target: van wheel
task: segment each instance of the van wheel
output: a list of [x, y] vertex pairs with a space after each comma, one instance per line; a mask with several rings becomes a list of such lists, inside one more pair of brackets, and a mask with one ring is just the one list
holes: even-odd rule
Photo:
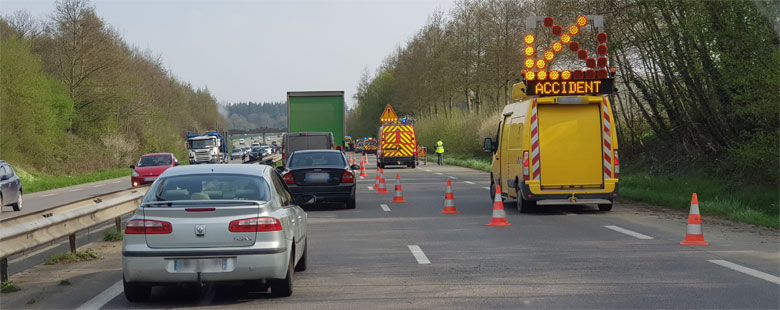
[[416, 162], [412, 162], [410, 166], [411, 166], [412, 169], [415, 169], [417, 165]]
[[123, 276], [123, 281], [124, 293], [127, 300], [131, 302], [142, 302], [148, 300], [150, 296], [151, 292], [151, 286], [147, 285], [143, 285], [131, 283], [126, 282]]
[[598, 207], [600, 211], [611, 211], [613, 206], [614, 202], [612, 202], [608, 204], [599, 204]]
[[535, 201], [532, 201], [523, 199], [519, 186], [516, 186], [517, 200], [517, 210], [521, 213], [530, 213], [535, 211], [537, 206]]
[[[495, 198], [496, 186], [494, 182], [491, 179], [490, 192], [491, 201], [495, 201]], [[502, 202], [505, 200], [502, 195], [501, 198]]]

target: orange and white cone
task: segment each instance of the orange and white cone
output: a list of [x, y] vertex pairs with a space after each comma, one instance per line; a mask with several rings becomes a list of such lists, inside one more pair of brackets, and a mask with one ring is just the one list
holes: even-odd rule
[[359, 176], [360, 178], [364, 178], [368, 176], [365, 169], [365, 166], [362, 162], [360, 168], [360, 172]]
[[704, 240], [701, 225], [702, 223], [698, 205], [697, 193], [693, 193], [692, 197], [690, 210], [689, 215], [687, 228], [687, 232], [684, 240], [679, 244], [684, 245], [699, 245], [706, 246], [710, 244]]
[[454, 201], [454, 195], [452, 191], [452, 188], [451, 181], [448, 177], [445, 195], [444, 207], [442, 212], [440, 213], [443, 214], [455, 214], [459, 213], [456, 209]]
[[378, 189], [380, 181], [380, 169], [381, 168], [377, 167], [376, 178], [376, 180], [373, 188], [376, 190], [377, 189]]
[[507, 222], [500, 189], [500, 185], [496, 185], [496, 190], [493, 208], [492, 220], [490, 224], [486, 224], [486, 226], [511, 226], [512, 224]]
[[349, 161], [350, 165], [354, 165], [355, 163], [353, 156], [350, 153], [349, 157]]
[[403, 196], [402, 191], [402, 187], [400, 181], [400, 176], [401, 175], [397, 174], [396, 181], [395, 189], [395, 193], [392, 202], [395, 203], [406, 203]]
[[379, 185], [377, 191], [378, 194], [386, 194], [388, 193], [385, 180], [383, 176], [383, 171], [384, 170], [380, 169], [380, 176]]

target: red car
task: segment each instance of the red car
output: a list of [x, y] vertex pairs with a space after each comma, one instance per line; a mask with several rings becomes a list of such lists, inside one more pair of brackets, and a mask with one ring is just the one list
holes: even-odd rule
[[173, 154], [169, 153], [156, 153], [152, 154], [148, 154], [141, 156], [141, 157], [136, 165], [131, 165], [130, 168], [134, 169], [131, 178], [131, 180], [133, 187], [139, 186], [145, 184], [153, 183], [163, 172], [169, 168], [180, 165], [180, 164]]

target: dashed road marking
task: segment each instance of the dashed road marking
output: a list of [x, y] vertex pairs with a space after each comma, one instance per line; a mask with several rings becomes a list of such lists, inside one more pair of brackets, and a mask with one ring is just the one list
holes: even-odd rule
[[419, 264], [431, 264], [430, 260], [427, 257], [418, 245], [408, 245], [408, 247], [411, 252], [414, 256], [418, 263]]
[[433, 171], [429, 169], [425, 169], [426, 172], [431, 172]]
[[384, 211], [388, 212], [391, 211], [389, 207], [387, 206], [389, 205], [384, 204], [380, 204], [380, 206], [383, 210]]
[[79, 188], [71, 190], [68, 192], [74, 192], [83, 190], [83, 188]]
[[99, 185], [94, 185], [93, 188], [96, 188], [104, 186], [106, 184], [97, 184]]
[[56, 193], [53, 193], [49, 194], [42, 195], [39, 197], [47, 197], [56, 195]]
[[756, 270], [723, 260], [708, 260], [708, 261], [721, 266], [758, 278], [780, 285], [780, 277], [769, 274]]
[[436, 172], [438, 173], [435, 174], [439, 175], [443, 175], [443, 173]]
[[476, 183], [469, 181], [464, 181], [464, 183], [471, 184], [472, 184], [472, 185]]
[[639, 239], [648, 240], [652, 239], [654, 238], [643, 234], [628, 230], [617, 226], [611, 225], [606, 225], [608, 226], [604, 226], [604, 227], [624, 234], [632, 236]]
[[122, 182], [122, 180], [120, 180], [112, 182], [112, 184], [117, 184]]
[[452, 179], [456, 179], [457, 181], [458, 178], [454, 176], [447, 176]]
[[371, 186], [367, 186], [368, 190], [373, 190], [373, 187]]
[[76, 309], [99, 309], [105, 305], [117, 296], [123, 292], [123, 285], [122, 281], [118, 281], [95, 297], [85, 303]]
[[490, 187], [483, 187], [483, 189], [488, 190], [490, 190]]

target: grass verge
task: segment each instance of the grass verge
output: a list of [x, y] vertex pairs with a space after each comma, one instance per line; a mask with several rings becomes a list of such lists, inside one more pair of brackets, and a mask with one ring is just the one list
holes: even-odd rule
[[[645, 202], [673, 209], [689, 210], [692, 193], [697, 193], [701, 215], [718, 216], [741, 222], [776, 228], [780, 228], [780, 207], [778, 199], [780, 192], [776, 187], [753, 185], [731, 185], [724, 179], [719, 179], [692, 173], [665, 173], [653, 174], [624, 168], [620, 176], [620, 196], [632, 200]], [[444, 159], [445, 164], [470, 168], [485, 171], [490, 171], [491, 157], [479, 158], [455, 154], [445, 154]], [[435, 163], [437, 159], [434, 153], [428, 160]]]
[[22, 181], [22, 186], [25, 194], [36, 192], [65, 187], [87, 183], [128, 176], [133, 172], [128, 168], [123, 168], [104, 170], [91, 173], [68, 175], [51, 175], [43, 173], [29, 172], [23, 170], [15, 167], [15, 170]]
[[123, 237], [122, 233], [115, 230], [108, 230], [104, 232], [103, 241], [110, 242], [122, 241]]
[[5, 281], [1, 283], [0, 284], [0, 292], [2, 293], [6, 293], [15, 292], [21, 290], [21, 288], [12, 281]]
[[67, 263], [92, 260], [99, 258], [99, 254], [95, 251], [89, 248], [84, 250], [77, 251], [75, 254], [71, 252], [58, 253], [46, 259], [45, 264], [47, 265], [51, 265], [63, 263]]

